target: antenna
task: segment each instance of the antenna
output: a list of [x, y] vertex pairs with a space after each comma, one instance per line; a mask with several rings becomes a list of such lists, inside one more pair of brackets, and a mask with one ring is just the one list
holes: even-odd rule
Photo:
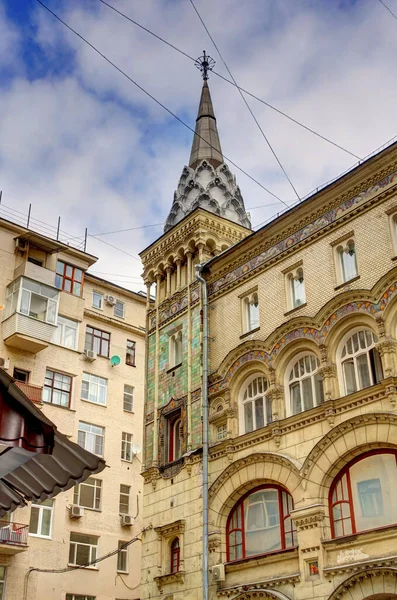
[[203, 52], [203, 56], [199, 57], [195, 62], [195, 66], [201, 71], [202, 75], [204, 81], [208, 80], [208, 72], [213, 70], [213, 69], [215, 65], [215, 61], [213, 58], [206, 54], [205, 49]]

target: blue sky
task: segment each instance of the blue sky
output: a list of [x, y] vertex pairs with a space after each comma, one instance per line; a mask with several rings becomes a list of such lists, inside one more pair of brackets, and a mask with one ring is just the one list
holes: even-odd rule
[[[34, 0], [3, 0], [0, 6], [0, 186], [3, 191], [2, 216], [21, 218], [32, 204], [32, 217], [54, 227], [60, 215], [63, 230], [81, 239], [86, 227], [91, 234], [163, 223], [169, 211], [181, 171], [189, 156], [192, 135], [56, 20]], [[363, 158], [397, 133], [395, 56], [397, 52], [397, 22], [377, 0], [245, 0], [196, 0], [196, 4], [236, 78], [242, 86]], [[47, 0], [50, 7], [157, 98], [193, 127], [201, 88], [200, 75], [191, 62], [137, 28], [96, 0]], [[295, 197], [235, 89], [213, 74], [210, 85], [224, 153], [288, 204]], [[301, 197], [354, 164], [355, 159], [303, 130], [253, 99], [248, 100]], [[108, 0], [113, 5], [196, 58], [204, 48], [216, 59], [218, 72], [227, 74], [188, 0]], [[87, 249], [100, 258], [92, 271], [138, 290], [142, 287], [139, 280], [141, 268], [136, 254], [162, 233], [161, 225], [100, 237], [105, 241], [124, 250], [125, 254], [91, 237]], [[254, 225], [258, 225], [284, 207], [233, 167]], [[391, 8], [397, 13], [397, 0], [387, 0]]]

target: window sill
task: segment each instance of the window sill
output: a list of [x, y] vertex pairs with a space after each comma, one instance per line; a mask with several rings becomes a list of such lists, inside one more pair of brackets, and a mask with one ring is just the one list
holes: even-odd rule
[[99, 569], [98, 567], [90, 566], [84, 566], [68, 563], [67, 567], [75, 569], [76, 567], [80, 569], [88, 570], [93, 571], [99, 571]]
[[128, 410], [124, 409], [123, 408], [123, 412], [130, 414], [135, 414], [135, 412], [133, 411]]
[[117, 569], [117, 573], [124, 574], [124, 575], [128, 575], [129, 573], [129, 571], [125, 571]]
[[72, 348], [65, 346], [64, 345], [53, 342], [48, 342], [52, 345], [54, 345], [59, 348], [63, 348], [63, 349], [72, 351], [77, 353], [78, 354], [83, 354], [76, 348]]
[[42, 400], [43, 407], [44, 406], [49, 406], [59, 408], [63, 410], [71, 411], [72, 412], [76, 412], [76, 409], [74, 409], [70, 407], [68, 407], [53, 403]]
[[126, 362], [126, 364], [125, 362], [126, 366], [136, 367], [136, 364], [134, 364]]
[[42, 539], [50, 541], [52, 541], [52, 536], [47, 536], [36, 534], [30, 533], [29, 531], [28, 536], [30, 537], [39, 538], [37, 539]]
[[166, 371], [168, 373], [166, 374], [171, 373], [178, 369], [178, 368], [182, 366], [182, 362], [170, 368]]
[[185, 571], [178, 571], [175, 573], [166, 574], [164, 575], [155, 577], [154, 580], [155, 580], [158, 587], [160, 588], [164, 585], [178, 582], [183, 583], [184, 583], [185, 575]]
[[89, 404], [90, 404], [104, 408], [107, 408], [107, 404], [102, 404], [98, 403], [82, 398], [80, 398], [80, 400]]
[[255, 333], [260, 330], [260, 326], [257, 327], [246, 332], [241, 335], [240, 334], [240, 339], [243, 339], [251, 334]]
[[294, 558], [298, 559], [298, 547], [291, 548], [270, 552], [232, 561], [226, 562], [226, 573], [244, 568], [247, 566], [265, 565], [269, 563], [277, 562], [288, 561]]
[[322, 545], [328, 549], [337, 548], [343, 546], [350, 547], [352, 542], [359, 540], [361, 544], [367, 537], [370, 541], [375, 535], [377, 540], [382, 533], [386, 534], [389, 532], [394, 534], [397, 530], [397, 524], [391, 524], [382, 527], [374, 528], [358, 532], [345, 536], [336, 537], [332, 539], [322, 540]]
[[305, 302], [291, 309], [284, 313], [284, 316], [288, 316], [293, 313], [298, 311], [300, 309], [307, 306], [307, 302]]
[[336, 286], [334, 289], [336, 291], [343, 288], [356, 281], [360, 279], [360, 275], [357, 275], [357, 276]]
[[132, 462], [132, 458], [131, 460], [121, 458], [120, 460], [125, 463], [132, 464], [133, 460]]

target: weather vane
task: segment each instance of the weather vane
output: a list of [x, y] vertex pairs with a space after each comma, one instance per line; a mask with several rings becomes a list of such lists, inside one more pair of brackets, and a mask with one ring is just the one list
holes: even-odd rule
[[215, 65], [215, 60], [210, 57], [210, 56], [206, 54], [205, 49], [203, 52], [203, 56], [199, 57], [195, 62], [195, 66], [201, 71], [202, 75], [204, 81], [208, 80], [208, 72], [213, 70], [213, 69]]

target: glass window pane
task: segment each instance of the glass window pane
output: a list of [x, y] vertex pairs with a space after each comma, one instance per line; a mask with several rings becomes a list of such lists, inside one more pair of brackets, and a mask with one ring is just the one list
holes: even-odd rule
[[39, 508], [37, 507], [32, 506], [31, 511], [29, 528], [29, 532], [33, 534], [37, 534], [38, 532], [39, 511]]
[[30, 306], [30, 294], [27, 290], [22, 290], [20, 305], [20, 312], [23, 314], [29, 314]]
[[303, 379], [301, 383], [302, 383], [302, 390], [304, 410], [307, 410], [313, 407], [313, 397], [312, 382], [312, 378], [310, 377], [306, 377], [308, 378]]
[[42, 513], [41, 534], [41, 535], [45, 536], [49, 536], [50, 534], [51, 525], [52, 509], [43, 509]]
[[253, 431], [253, 417], [252, 402], [247, 402], [244, 406], [245, 427], [245, 432], [249, 432]]
[[367, 353], [357, 356], [357, 367], [359, 382], [359, 389], [363, 389], [371, 385], [371, 380], [368, 361], [368, 357]]
[[355, 373], [354, 364], [354, 359], [347, 359], [343, 364], [343, 368], [345, 380], [346, 390], [346, 394], [350, 394], [355, 392], [357, 390]]
[[300, 385], [298, 381], [297, 383], [291, 384], [290, 387], [291, 406], [292, 414], [297, 414], [301, 412], [302, 412], [301, 394], [300, 389]]
[[259, 398], [255, 400], [255, 428], [257, 429], [264, 426], [264, 415], [263, 398]]

